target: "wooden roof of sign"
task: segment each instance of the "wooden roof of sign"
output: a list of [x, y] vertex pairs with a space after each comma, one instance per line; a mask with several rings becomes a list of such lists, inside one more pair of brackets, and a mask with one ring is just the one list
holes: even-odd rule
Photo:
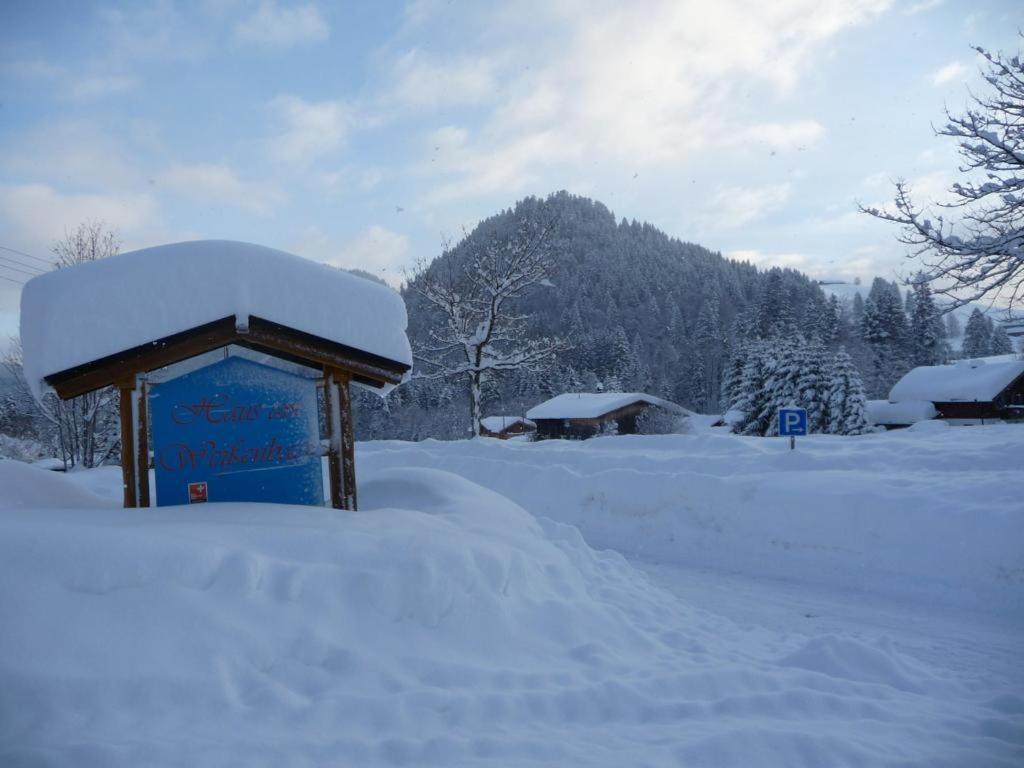
[[231, 344], [266, 353], [296, 363], [321, 369], [331, 368], [349, 372], [356, 383], [376, 388], [399, 384], [410, 367], [407, 363], [392, 360], [253, 316], [248, 317], [248, 326], [243, 326], [232, 316], [143, 344], [44, 377], [44, 381], [63, 399], [75, 397], [100, 388], [113, 385], [137, 374], [155, 370]]

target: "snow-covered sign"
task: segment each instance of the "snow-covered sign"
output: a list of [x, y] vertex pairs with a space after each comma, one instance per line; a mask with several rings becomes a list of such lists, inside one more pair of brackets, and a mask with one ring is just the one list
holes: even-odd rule
[[889, 402], [920, 401], [929, 401], [933, 403], [974, 402], [992, 401], [1024, 374], [1024, 360], [1010, 360], [998, 362], [989, 362], [978, 360], [966, 360], [947, 365], [918, 367], [910, 371], [893, 386], [889, 395]]
[[317, 411], [316, 385], [313, 380], [238, 357], [232, 357], [152, 387], [149, 397], [158, 506], [203, 502], [248, 501], [318, 505], [324, 503]]
[[234, 241], [193, 241], [153, 247], [46, 273], [27, 282], [21, 297], [21, 332], [26, 380], [38, 396], [46, 377], [229, 317], [244, 331], [251, 316], [410, 367], [412, 358], [406, 334], [407, 316], [402, 297], [389, 287], [275, 249]]
[[[37, 399], [47, 386], [64, 400], [113, 386], [119, 390], [121, 457], [125, 507], [150, 505], [146, 375], [212, 351], [236, 345], [310, 368], [322, 379], [328, 440], [328, 468], [332, 507], [356, 509], [356, 488], [350, 386], [355, 383], [386, 392], [409, 377], [412, 356], [406, 333], [407, 317], [402, 297], [386, 286], [270, 248], [231, 241], [198, 241], [154, 247], [61, 269], [30, 279], [21, 296], [21, 329], [25, 378]], [[198, 479], [184, 501], [212, 498], [214, 487]]]
[[546, 419], [594, 419], [628, 406], [640, 403], [644, 403], [662, 408], [680, 414], [688, 413], [685, 409], [672, 402], [643, 393], [631, 393], [610, 392], [606, 393], [565, 393], [550, 399], [527, 411], [526, 417], [531, 420]]

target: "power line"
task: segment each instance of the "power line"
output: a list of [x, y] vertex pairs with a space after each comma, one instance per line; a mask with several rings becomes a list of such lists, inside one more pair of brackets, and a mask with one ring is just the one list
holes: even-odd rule
[[41, 270], [28, 264], [0, 255], [0, 260], [1, 260], [17, 266], [9, 266], [6, 264], [0, 264], [0, 266], [4, 266], [15, 271], [23, 272], [30, 275], [40, 275], [45, 273]]
[[4, 250], [19, 255], [24, 256], [44, 264], [50, 267], [54, 266], [53, 262], [35, 256], [26, 252], [11, 248], [6, 246], [0, 245], [0, 250]]
[[21, 285], [23, 286], [25, 283], [21, 281], [1, 275], [0, 274], [0, 279], [3, 279], [16, 284]]

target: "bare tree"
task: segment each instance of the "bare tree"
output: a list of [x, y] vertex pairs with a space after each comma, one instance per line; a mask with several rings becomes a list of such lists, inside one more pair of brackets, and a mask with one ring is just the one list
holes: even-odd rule
[[421, 378], [464, 378], [469, 386], [473, 435], [479, 435], [484, 387], [487, 382], [504, 371], [523, 369], [539, 371], [548, 367], [559, 352], [570, 348], [563, 338], [528, 338], [526, 331], [527, 316], [514, 312], [513, 302], [546, 281], [551, 265], [549, 247], [555, 222], [529, 218], [518, 221], [511, 235], [495, 238], [481, 246], [464, 239], [457, 250], [469, 250], [468, 259], [448, 248], [436, 265], [419, 262], [408, 286], [438, 311], [441, 322], [429, 332], [429, 341], [415, 350], [417, 360], [430, 368]]
[[1024, 62], [1020, 55], [1008, 56], [978, 47], [974, 49], [988, 62], [984, 76], [990, 90], [985, 96], [971, 94], [972, 106], [962, 115], [947, 114], [948, 123], [935, 134], [956, 139], [962, 162], [958, 170], [975, 178], [951, 185], [952, 201], [936, 205], [950, 213], [931, 215], [912, 201], [910, 188], [906, 181], [896, 182], [895, 210], [861, 207], [867, 214], [902, 225], [899, 241], [910, 247], [909, 257], [918, 258], [924, 266], [923, 274], [935, 292], [953, 300], [946, 311], [979, 300], [1007, 302], [1011, 308], [1024, 300]]
[[[39, 402], [29, 395], [24, 402], [33, 404], [56, 438], [55, 442], [66, 468], [98, 466], [115, 457], [119, 449], [118, 422], [118, 392], [108, 387], [65, 401], [61, 400], [52, 393], [46, 393]], [[87, 222], [80, 225], [52, 247], [56, 269], [64, 268], [114, 255], [119, 251], [120, 244], [115, 234], [100, 222]], [[17, 339], [12, 339], [11, 347], [4, 359], [4, 364], [28, 395], [29, 389], [23, 375], [21, 346]]]

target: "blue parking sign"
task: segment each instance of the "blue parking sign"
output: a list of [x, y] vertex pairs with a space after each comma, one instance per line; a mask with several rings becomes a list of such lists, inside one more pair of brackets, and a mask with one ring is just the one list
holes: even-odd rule
[[806, 409], [800, 408], [783, 408], [778, 410], [779, 426], [779, 436], [806, 436], [808, 429], [808, 419]]

